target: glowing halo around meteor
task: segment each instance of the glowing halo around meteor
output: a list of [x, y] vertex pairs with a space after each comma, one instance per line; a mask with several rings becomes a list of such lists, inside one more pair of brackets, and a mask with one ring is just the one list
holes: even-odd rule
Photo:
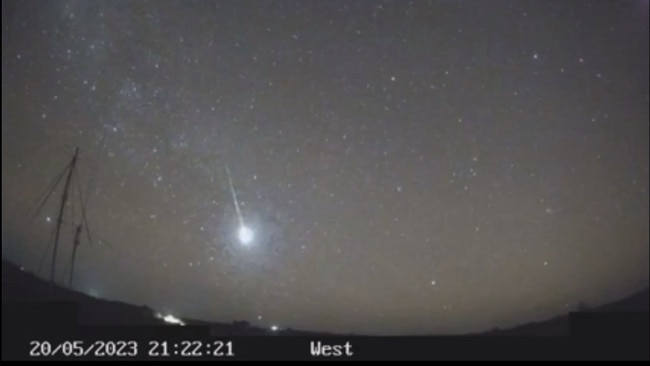
[[241, 243], [245, 245], [250, 244], [254, 238], [254, 234], [252, 230], [248, 227], [244, 225], [243, 225], [239, 227], [238, 234], [238, 238]]

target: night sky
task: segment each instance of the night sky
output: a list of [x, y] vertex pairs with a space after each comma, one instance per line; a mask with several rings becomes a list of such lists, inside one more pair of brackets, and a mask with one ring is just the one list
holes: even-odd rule
[[621, 298], [648, 286], [649, 249], [649, 112], [648, 1], [85, 1], [28, 1], [2, 1], [2, 258], [49, 279], [53, 235], [64, 178], [38, 213], [38, 200], [71, 160], [75, 146], [81, 149], [65, 213], [57, 264], [57, 282], [66, 285], [75, 225], [82, 218], [80, 197], [84, 199], [92, 243], [82, 234], [73, 286], [90, 295], [142, 305], [177, 316], [227, 322], [242, 320], [266, 327], [375, 334], [430, 334], [475, 332], [540, 320], [573, 311], [581, 303], [596, 305]]

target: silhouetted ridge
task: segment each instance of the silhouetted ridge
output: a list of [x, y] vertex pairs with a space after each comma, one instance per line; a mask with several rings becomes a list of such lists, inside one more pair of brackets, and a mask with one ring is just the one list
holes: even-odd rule
[[[49, 294], [50, 286], [48, 282], [37, 277], [4, 260], [2, 264], [2, 283], [3, 325], [8, 326], [44, 325], [64, 325], [76, 322], [80, 325], [163, 325], [167, 323], [157, 315], [156, 311], [146, 306], [138, 306], [116, 301], [99, 299], [54, 285], [51, 298]], [[266, 335], [271, 334], [294, 335], [333, 335], [328, 333], [299, 331], [285, 328], [278, 332], [253, 326], [246, 321], [238, 321], [228, 324], [182, 318], [185, 325], [199, 325], [208, 326], [212, 335]], [[569, 324], [569, 315], [563, 315], [544, 321], [526, 324], [503, 330], [496, 328], [478, 335], [504, 335], [523, 336], [538, 335], [543, 336], [568, 334]], [[594, 312], [604, 311], [609, 312], [648, 312], [649, 292], [647, 288], [645, 290], [621, 300], [592, 309], [583, 306], [585, 311]]]

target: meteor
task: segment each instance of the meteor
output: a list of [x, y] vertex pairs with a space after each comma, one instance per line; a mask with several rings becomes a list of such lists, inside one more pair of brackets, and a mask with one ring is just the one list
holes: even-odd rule
[[239, 222], [239, 226], [237, 234], [239, 240], [242, 244], [246, 245], [251, 243], [254, 237], [254, 233], [249, 227], [245, 225], [241, 212], [232, 180], [229, 168], [226, 164], [225, 167], [226, 173], [228, 178], [229, 186], [233, 199], [234, 204]]

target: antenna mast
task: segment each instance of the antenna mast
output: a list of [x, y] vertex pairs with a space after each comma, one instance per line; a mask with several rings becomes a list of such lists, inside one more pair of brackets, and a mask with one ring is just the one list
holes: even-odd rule
[[55, 281], [56, 265], [56, 261], [61, 225], [63, 221], [63, 213], [68, 196], [68, 192], [73, 172], [75, 168], [78, 156], [79, 148], [76, 146], [74, 155], [72, 159], [66, 180], [58, 215], [54, 245], [52, 261], [50, 281], [50, 295], [52, 294], [53, 288]]
[[76, 229], [75, 236], [73, 244], [73, 249], [71, 262], [71, 266], [69, 278], [69, 288], [72, 289], [72, 286], [74, 274], [74, 267], [76, 256], [77, 248], [80, 243], [80, 236], [82, 228], [82, 224], [79, 224]]

